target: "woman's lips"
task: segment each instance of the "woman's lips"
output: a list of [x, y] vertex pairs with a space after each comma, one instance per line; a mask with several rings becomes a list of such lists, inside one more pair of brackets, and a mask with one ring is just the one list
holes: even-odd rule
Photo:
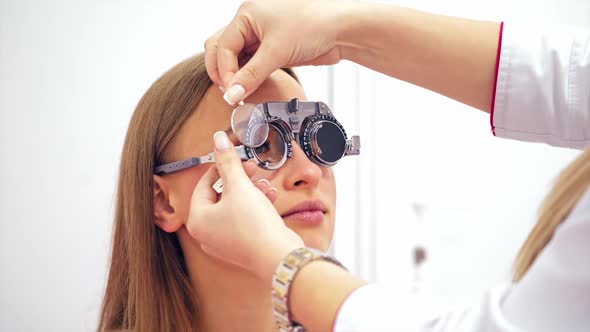
[[321, 223], [324, 219], [324, 214], [326, 213], [327, 209], [323, 203], [319, 200], [308, 200], [310, 201], [305, 201], [295, 206], [285, 213], [281, 215], [285, 220], [308, 224], [317, 224]]
[[324, 215], [323, 211], [319, 210], [306, 210], [308, 211], [303, 211], [290, 214], [283, 217], [286, 221], [293, 221], [308, 224], [317, 224], [321, 223], [324, 219]]

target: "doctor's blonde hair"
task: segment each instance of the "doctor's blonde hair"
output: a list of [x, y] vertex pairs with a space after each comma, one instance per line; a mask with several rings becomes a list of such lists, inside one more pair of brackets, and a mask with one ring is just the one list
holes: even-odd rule
[[538, 221], [522, 246], [517, 256], [514, 264], [513, 281], [517, 282], [523, 277], [543, 249], [549, 242], [558, 226], [567, 218], [582, 196], [587, 191], [590, 186], [590, 148], [588, 148], [561, 173], [557, 179], [553, 189], [545, 199], [541, 207]]

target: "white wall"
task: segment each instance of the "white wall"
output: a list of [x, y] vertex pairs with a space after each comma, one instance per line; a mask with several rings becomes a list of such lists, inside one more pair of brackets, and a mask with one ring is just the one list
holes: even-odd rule
[[[122, 1], [34, 1], [0, 0], [0, 203], [0, 331], [89, 331], [95, 328], [106, 273], [116, 175], [122, 142], [131, 112], [144, 91], [162, 72], [182, 59], [202, 49], [203, 40], [231, 18], [240, 1]], [[426, 205], [424, 232], [430, 234], [431, 270], [424, 277], [440, 290], [426, 293], [441, 304], [466, 299], [506, 274], [512, 254], [534, 221], [534, 211], [553, 176], [576, 152], [490, 138], [487, 117], [443, 98], [344, 63], [332, 68], [306, 68], [299, 71], [310, 99], [328, 100], [351, 133], [360, 132], [363, 138], [363, 156], [338, 165], [339, 213], [334, 252], [355, 271], [371, 280], [390, 280], [404, 290], [409, 288], [411, 276], [410, 251], [415, 238], [411, 205], [414, 201]], [[405, 1], [413, 6], [455, 14], [500, 18], [504, 12], [514, 17], [589, 25], [590, 4], [585, 1], [461, 1]]]

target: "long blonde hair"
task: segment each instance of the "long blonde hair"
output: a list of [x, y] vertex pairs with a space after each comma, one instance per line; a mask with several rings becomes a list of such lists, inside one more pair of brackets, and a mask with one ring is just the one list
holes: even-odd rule
[[207, 75], [202, 55], [187, 59], [164, 74], [148, 89], [138, 104], [130, 121], [121, 157], [115, 212], [112, 245], [111, 264], [98, 327], [99, 331], [122, 329], [131, 329], [141, 331], [187, 331], [196, 330], [192, 318], [197, 308], [192, 297], [192, 291], [182, 251], [176, 234], [169, 234], [154, 226], [153, 206], [153, 170], [155, 165], [161, 162], [167, 147], [183, 124], [197, 107], [212, 82]]
[[590, 148], [588, 148], [560, 174], [552, 190], [545, 199], [541, 207], [538, 221], [522, 246], [517, 256], [514, 264], [513, 281], [517, 282], [524, 276], [539, 254], [551, 239], [557, 227], [566, 219], [582, 196], [587, 191], [590, 186]]
[[[165, 151], [190, 115], [194, 112], [212, 83], [206, 71], [203, 53], [179, 63], [161, 76], [146, 92], [136, 107], [129, 125], [122, 152], [118, 182], [109, 273], [98, 325], [98, 331], [119, 330], [152, 331], [198, 331], [196, 316], [198, 311], [180, 243], [175, 233], [167, 233], [155, 226], [153, 212], [153, 168], [163, 162]], [[283, 68], [285, 72], [297, 80], [296, 76], [291, 69]]]

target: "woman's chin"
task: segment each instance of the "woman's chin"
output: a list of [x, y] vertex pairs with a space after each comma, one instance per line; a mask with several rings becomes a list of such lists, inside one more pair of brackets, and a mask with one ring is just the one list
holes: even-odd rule
[[302, 238], [304, 242], [306, 247], [313, 248], [324, 252], [328, 250], [330, 246], [331, 240], [332, 239], [325, 237], [327, 236], [322, 236], [319, 234], [315, 235], [311, 235], [311, 237], [308, 233], [307, 236], [302, 236]]
[[305, 246], [319, 250], [324, 252], [328, 250], [332, 241], [334, 230], [334, 222], [333, 218], [329, 213], [323, 217], [323, 222], [316, 224], [303, 223], [286, 218], [283, 219], [286, 225], [303, 239]]

